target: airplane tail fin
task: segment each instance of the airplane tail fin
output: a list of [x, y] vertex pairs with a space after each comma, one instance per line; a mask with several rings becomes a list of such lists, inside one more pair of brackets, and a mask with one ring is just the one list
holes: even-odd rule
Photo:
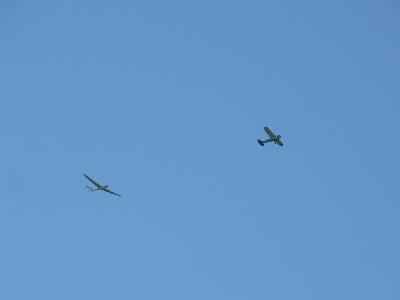
[[95, 190], [89, 186], [86, 186], [88, 190], [88, 192], [92, 192]]
[[264, 146], [264, 142], [262, 140], [258, 139], [257, 142], [262, 146]]

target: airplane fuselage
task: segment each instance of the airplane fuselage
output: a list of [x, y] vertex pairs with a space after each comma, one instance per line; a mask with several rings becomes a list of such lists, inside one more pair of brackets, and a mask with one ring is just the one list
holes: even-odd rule
[[275, 141], [276, 141], [280, 139], [281, 137], [281, 135], [278, 135], [274, 138], [270, 140]]
[[268, 139], [262, 142], [266, 143], [269, 142], [274, 142], [280, 140], [281, 136], [279, 135], [276, 136], [276, 137]]
[[276, 145], [279, 140], [280, 142], [281, 136], [282, 135], [278, 135], [273, 138], [268, 139], [263, 141], [264, 140], [257, 140], [260, 145], [263, 146], [264, 146], [265, 143], [274, 142]]

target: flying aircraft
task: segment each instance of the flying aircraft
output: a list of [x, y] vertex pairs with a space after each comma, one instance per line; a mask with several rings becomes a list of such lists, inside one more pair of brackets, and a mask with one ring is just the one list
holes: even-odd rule
[[89, 180], [91, 183], [95, 185], [95, 188], [89, 187], [91, 186], [85, 186], [87, 187], [89, 192], [93, 192], [99, 190], [112, 194], [118, 196], [122, 196], [119, 194], [115, 193], [108, 189], [109, 185], [102, 185], [98, 183], [91, 178], [85, 174], [83, 174], [85, 178]]
[[263, 141], [263, 140], [258, 139], [257, 142], [262, 146], [264, 146], [265, 143], [273, 142], [278, 145], [281, 146], [283, 146], [283, 144], [281, 140], [281, 135], [275, 135], [268, 127], [264, 127], [265, 132], [266, 132], [269, 137], [269, 139]]

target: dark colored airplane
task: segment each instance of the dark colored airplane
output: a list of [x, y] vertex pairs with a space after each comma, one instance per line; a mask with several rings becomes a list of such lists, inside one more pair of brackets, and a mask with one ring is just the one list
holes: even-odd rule
[[263, 140], [258, 139], [257, 142], [262, 146], [266, 145], [264, 144], [266, 143], [273, 142], [278, 145], [281, 146], [283, 146], [283, 142], [279, 139], [281, 139], [281, 135], [275, 135], [268, 127], [264, 127], [265, 132], [266, 132], [269, 137], [269, 139], [263, 141]]
[[118, 196], [122, 196], [119, 194], [115, 193], [108, 189], [109, 185], [102, 185], [98, 183], [91, 178], [85, 174], [83, 174], [85, 178], [89, 180], [91, 183], [95, 185], [95, 188], [89, 187], [91, 186], [85, 186], [87, 187], [89, 192], [93, 192], [99, 190], [112, 194]]

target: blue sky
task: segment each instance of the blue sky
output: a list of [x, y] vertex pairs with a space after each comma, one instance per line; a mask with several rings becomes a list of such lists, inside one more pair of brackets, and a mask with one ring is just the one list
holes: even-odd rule
[[[279, 299], [399, 299], [400, 240], [398, 236], [400, 145], [399, 139], [400, 4], [396, 1], [156, 1], [1, 1], [0, 3], [0, 132], [2, 143], [0, 150], [0, 299]], [[83, 171], [124, 195], [120, 199], [104, 193], [86, 193]], [[266, 124], [282, 136], [286, 147], [280, 148], [270, 144], [263, 148], [256, 143]]]

